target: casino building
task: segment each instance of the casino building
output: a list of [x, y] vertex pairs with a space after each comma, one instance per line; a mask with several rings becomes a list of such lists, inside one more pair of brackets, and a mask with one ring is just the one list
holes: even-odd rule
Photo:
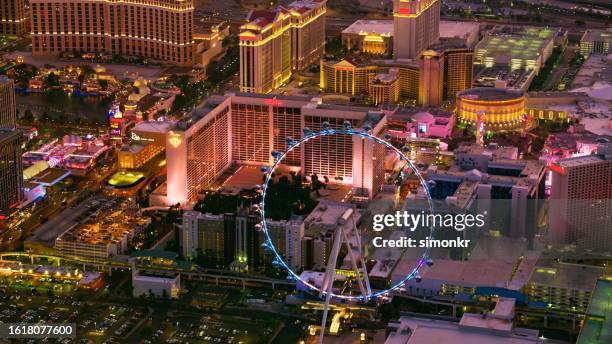
[[466, 90], [458, 93], [456, 101], [456, 109], [459, 121], [471, 125], [477, 125], [479, 115], [483, 115], [483, 125], [485, 131], [498, 131], [517, 130], [522, 128], [524, 124], [525, 106], [525, 94], [521, 91], [498, 88], [479, 87]]
[[94, 0], [30, 0], [30, 11], [32, 51], [34, 56], [54, 55], [68, 51], [137, 56], [180, 65], [190, 65], [193, 61], [193, 4], [191, 0], [128, 0], [116, 1]]
[[240, 91], [247, 92], [268, 93], [286, 83], [294, 71], [301, 71], [315, 62], [323, 55], [325, 44], [325, 26], [326, 0], [300, 0], [292, 3], [286, 7], [280, 5], [275, 11], [263, 10], [251, 10], [247, 17], [247, 23], [240, 27]]
[[[376, 108], [322, 104], [321, 99], [304, 96], [278, 96], [249, 93], [238, 93], [210, 97], [206, 103], [199, 106], [188, 120], [178, 122], [168, 133], [166, 144], [167, 182], [154, 191], [151, 199], [152, 203], [170, 205], [179, 203], [184, 205], [197, 201], [198, 191], [213, 187], [216, 179], [233, 164], [262, 166], [274, 164], [273, 150], [283, 151], [287, 148], [286, 137], [298, 139], [302, 136], [302, 130], [307, 127], [316, 132], [322, 130], [327, 123], [332, 128], [341, 129], [346, 121], [354, 128], [369, 128], [374, 135], [381, 135], [386, 123], [386, 116]], [[335, 135], [316, 138], [295, 148], [284, 158], [283, 164], [294, 170], [300, 170], [303, 176], [317, 175], [321, 178], [326, 178], [332, 183], [352, 185], [356, 192], [371, 198], [382, 186], [382, 165], [384, 161], [384, 147], [364, 138], [345, 135]]]

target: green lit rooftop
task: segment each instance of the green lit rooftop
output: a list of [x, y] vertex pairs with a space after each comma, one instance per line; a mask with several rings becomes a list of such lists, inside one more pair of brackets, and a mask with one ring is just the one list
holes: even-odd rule
[[120, 188], [128, 188], [136, 185], [146, 178], [142, 172], [131, 172], [121, 171], [116, 173], [108, 180], [108, 184], [115, 187]]
[[545, 48], [555, 37], [558, 30], [551, 28], [537, 28], [527, 27], [519, 28], [503, 27], [504, 26], [495, 28], [485, 35], [485, 37], [475, 46], [475, 57], [477, 63], [485, 63], [489, 60], [502, 61], [537, 61]]
[[603, 344], [612, 343], [612, 281], [606, 280], [599, 280], [596, 286], [588, 309], [586, 318], [578, 339], [577, 344]]

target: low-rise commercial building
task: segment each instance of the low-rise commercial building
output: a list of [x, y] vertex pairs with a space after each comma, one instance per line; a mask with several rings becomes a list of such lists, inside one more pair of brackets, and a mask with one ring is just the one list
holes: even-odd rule
[[606, 55], [610, 53], [610, 47], [612, 44], [612, 29], [587, 29], [584, 33], [580, 40], [580, 52], [583, 56], [587, 57], [592, 54], [602, 54]]
[[482, 314], [465, 313], [458, 323], [445, 320], [438, 320], [432, 317], [428, 318], [421, 318], [414, 316], [401, 316], [398, 322], [393, 322], [389, 324], [390, 333], [384, 344], [428, 344], [434, 342], [440, 344], [467, 343], [476, 344], [541, 344], [537, 330], [518, 328], [514, 327], [513, 321], [515, 308], [515, 299], [507, 298], [499, 298], [493, 311]]

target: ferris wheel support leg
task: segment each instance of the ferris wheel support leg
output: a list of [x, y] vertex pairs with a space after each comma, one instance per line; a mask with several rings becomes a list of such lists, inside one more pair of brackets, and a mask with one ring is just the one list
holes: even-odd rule
[[333, 285], [334, 280], [335, 276], [335, 270], [337, 259], [340, 249], [342, 242], [342, 232], [340, 228], [337, 228], [335, 232], [333, 244], [332, 249], [331, 249], [326, 270], [321, 288], [323, 290], [327, 290], [329, 285]]
[[[356, 274], [356, 278], [361, 292], [363, 296], [367, 295], [364, 286], [360, 272], [351, 246], [348, 237], [345, 230], [341, 229], [348, 251], [349, 256], [351, 260], [352, 266]], [[364, 270], [364, 278], [367, 278], [367, 271]]]
[[366, 266], [365, 261], [363, 258], [361, 261], [362, 269], [364, 273], [364, 279], [366, 284], [366, 288], [367, 294], [363, 294], [365, 295], [368, 295], [368, 297], [373, 294], [372, 293], [371, 288]]
[[[323, 341], [325, 332], [326, 324], [329, 308], [331, 297], [333, 281], [333, 277], [332, 276], [332, 281], [328, 285], [326, 291], [326, 296], [323, 313], [322, 321], [320, 329], [319, 344], [323, 344]], [[335, 265], [332, 269], [332, 273], [335, 274]]]

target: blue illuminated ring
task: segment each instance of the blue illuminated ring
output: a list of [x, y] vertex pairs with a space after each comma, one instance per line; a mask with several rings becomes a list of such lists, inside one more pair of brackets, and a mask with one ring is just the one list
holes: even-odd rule
[[[274, 156], [275, 160], [274, 164], [265, 173], [266, 178], [262, 188], [261, 215], [262, 213], [262, 228], [266, 237], [266, 243], [263, 245], [275, 255], [274, 263], [283, 267], [289, 274], [289, 278], [294, 279], [309, 288], [324, 296], [326, 292], [306, 281], [301, 279], [286, 263], [276, 249], [269, 234], [265, 211], [265, 204], [267, 189], [273, 173], [277, 166], [283, 161], [284, 157], [296, 147], [306, 142], [318, 137], [337, 135], [342, 134], [351, 135], [355, 135], [372, 140], [392, 150], [399, 155], [402, 160], [406, 162], [413, 172], [418, 178], [426, 193], [429, 207], [429, 211], [433, 214], [434, 210], [434, 206], [429, 187], [427, 183], [412, 162], [397, 148], [388, 142], [370, 134], [368, 132], [347, 128], [343, 129], [325, 129], [319, 132], [315, 132], [305, 131], [302, 138], [293, 142], [287, 142], [287, 149], [283, 152], [279, 152]], [[346, 300], [366, 301], [388, 293], [401, 287], [409, 280], [415, 278], [418, 274], [420, 268], [425, 264], [431, 262], [429, 255], [431, 248], [427, 247], [417, 265], [404, 279], [387, 289], [366, 295], [355, 296], [347, 295], [339, 295], [332, 292], [330, 296]], [[434, 233], [434, 227], [432, 224], [429, 237], [433, 239]]]

